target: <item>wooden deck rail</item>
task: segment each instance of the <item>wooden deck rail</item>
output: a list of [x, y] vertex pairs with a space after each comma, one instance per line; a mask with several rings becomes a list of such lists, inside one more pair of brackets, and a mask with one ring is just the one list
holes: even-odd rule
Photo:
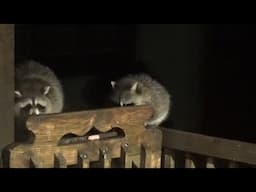
[[[167, 167], [171, 168], [178, 167], [184, 167], [191, 168], [200, 167], [213, 168], [218, 167], [218, 161], [222, 162], [222, 164], [220, 163], [219, 167], [226, 167], [233, 168], [241, 166], [248, 167], [252, 167], [256, 165], [256, 144], [221, 138], [209, 136], [171, 129], [161, 128], [163, 132], [163, 152], [162, 167]], [[183, 161], [181, 166], [176, 160], [179, 161]]]
[[47, 115], [31, 116], [27, 122], [27, 127], [35, 136], [33, 143], [15, 143], [6, 151], [9, 151], [9, 163], [8, 167], [13, 168], [27, 168], [31, 167], [40, 168], [66, 168], [71, 166], [87, 168], [90, 167], [102, 167], [106, 168], [115, 167], [120, 167], [129, 168], [133, 167], [160, 168], [161, 162], [161, 154], [162, 134], [160, 129], [145, 129], [144, 123], [152, 114], [152, 108], [145, 106], [139, 107], [122, 107], [65, 113]]
[[[231, 168], [242, 167], [255, 167], [256, 163], [256, 144], [221, 138], [171, 129], [164, 128], [156, 129], [145, 129], [143, 122], [152, 114], [151, 108], [144, 106], [140, 107], [129, 107], [104, 109], [47, 115], [32, 117], [27, 121], [27, 127], [35, 136], [33, 143], [13, 143], [9, 148], [9, 165], [4, 167], [25, 168], [33, 167], [38, 168], [66, 168], [74, 166], [82, 168], [99, 167], [109, 168], [114, 167], [134, 168], [212, 168], [225, 167]], [[66, 142], [62, 140], [67, 133], [76, 135], [76, 137], [69, 137], [71, 142]], [[81, 143], [81, 138], [86, 140]]]

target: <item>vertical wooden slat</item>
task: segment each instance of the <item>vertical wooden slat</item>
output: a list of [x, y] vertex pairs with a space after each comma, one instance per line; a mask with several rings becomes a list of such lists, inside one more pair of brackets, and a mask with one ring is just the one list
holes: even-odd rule
[[149, 147], [142, 144], [141, 147], [141, 152], [140, 159], [141, 157], [140, 166], [142, 168], [160, 168], [161, 164], [161, 154], [157, 153], [160, 151], [154, 150], [153, 150]]
[[100, 165], [99, 166], [103, 168], [111, 168], [111, 156], [109, 154], [108, 148], [100, 148], [99, 155], [100, 155], [99, 158]]
[[229, 168], [239, 168], [239, 164], [233, 161], [230, 161], [228, 165]]
[[107, 148], [102, 148], [104, 149], [100, 149], [100, 154], [99, 152], [100, 157], [99, 158], [100, 164], [102, 168], [111, 168], [111, 155], [110, 157], [109, 152]]
[[120, 166], [123, 168], [132, 168], [131, 157], [129, 155], [129, 148], [125, 146], [121, 146], [120, 162]]
[[213, 158], [207, 158], [206, 164], [206, 168], [216, 168], [215, 163]]
[[163, 167], [166, 168], [175, 168], [175, 160], [173, 155], [168, 154], [164, 154], [163, 161], [164, 163]]
[[143, 168], [151, 168], [152, 166], [152, 152], [149, 148], [145, 147], [146, 146], [142, 144], [141, 146], [140, 161], [140, 167]]
[[161, 152], [162, 154], [161, 148], [157, 149], [153, 149], [152, 154], [153, 155], [152, 159], [153, 163], [152, 161], [152, 167], [155, 168], [161, 168]]
[[54, 167], [57, 168], [67, 168], [66, 160], [63, 155], [62, 153], [55, 153], [54, 156]]
[[88, 155], [84, 152], [83, 151], [79, 151], [78, 154], [78, 164], [80, 168], [89, 168], [90, 167], [90, 163]]
[[4, 147], [14, 141], [14, 111], [12, 106], [14, 106], [14, 56], [15, 58], [14, 51], [14, 24], [0, 24], [0, 118], [0, 153]]
[[121, 146], [120, 163], [121, 168], [132, 168], [136, 166], [137, 167], [139, 167], [139, 163], [140, 159], [139, 153], [134, 147], [130, 146], [127, 145], [129, 144], [124, 144], [126, 145]]
[[140, 167], [143, 168], [147, 168], [147, 167], [149, 163], [149, 159], [148, 161], [149, 154], [146, 154], [146, 150], [144, 146], [142, 144], [141, 148], [141, 152], [140, 157], [141, 161], [140, 159]]
[[187, 154], [185, 158], [185, 168], [196, 168], [194, 161], [191, 155], [189, 154]]

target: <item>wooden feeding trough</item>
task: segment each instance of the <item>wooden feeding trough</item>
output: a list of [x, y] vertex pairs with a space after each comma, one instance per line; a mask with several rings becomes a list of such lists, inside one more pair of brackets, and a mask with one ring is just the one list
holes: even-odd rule
[[80, 168], [99, 167], [108, 168], [113, 167], [130, 168], [134, 167], [149, 168], [160, 168], [161, 163], [162, 134], [160, 129], [145, 129], [144, 123], [152, 114], [152, 109], [147, 106], [142, 106], [138, 107], [123, 107], [76, 112], [36, 116], [32, 116], [27, 120], [27, 129], [32, 132], [34, 136], [33, 142], [27, 143], [15, 143], [8, 148], [9, 154], [9, 168], [28, 168], [32, 167], [39, 168], [59, 168], [76, 167]]

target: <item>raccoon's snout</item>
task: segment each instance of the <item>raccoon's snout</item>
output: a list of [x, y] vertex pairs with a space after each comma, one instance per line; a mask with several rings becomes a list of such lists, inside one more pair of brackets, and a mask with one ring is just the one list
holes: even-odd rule
[[31, 108], [29, 112], [29, 115], [39, 115], [40, 113], [39, 109], [35, 108], [36, 109]]
[[128, 103], [122, 103], [124, 102], [120, 101], [120, 105], [121, 107], [126, 106], [134, 106], [134, 104], [132, 103], [126, 104]]

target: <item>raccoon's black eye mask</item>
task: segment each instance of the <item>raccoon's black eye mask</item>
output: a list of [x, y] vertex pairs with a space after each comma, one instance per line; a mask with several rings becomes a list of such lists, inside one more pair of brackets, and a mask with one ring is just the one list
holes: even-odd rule
[[29, 104], [22, 108], [22, 109], [24, 112], [29, 113], [30, 109], [31, 109], [32, 105]]

